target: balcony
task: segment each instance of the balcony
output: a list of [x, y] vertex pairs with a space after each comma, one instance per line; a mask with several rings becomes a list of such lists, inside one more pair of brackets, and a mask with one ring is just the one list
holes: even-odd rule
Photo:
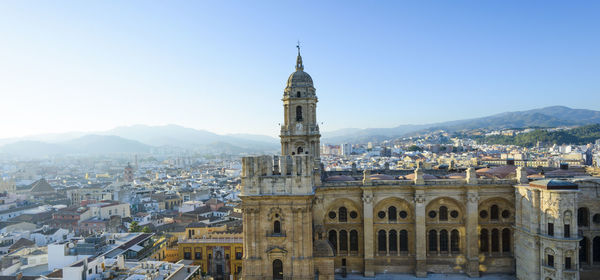
[[267, 237], [281, 237], [285, 238], [286, 236], [286, 235], [285, 231], [283, 231], [276, 233], [272, 231], [267, 231], [266, 236]]

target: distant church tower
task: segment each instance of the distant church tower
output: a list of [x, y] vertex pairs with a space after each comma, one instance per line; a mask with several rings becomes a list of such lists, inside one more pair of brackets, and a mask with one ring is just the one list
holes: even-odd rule
[[318, 101], [312, 79], [308, 73], [304, 72], [304, 67], [300, 53], [300, 48], [298, 44], [298, 54], [295, 69], [297, 70], [289, 76], [282, 100], [284, 104], [284, 122], [281, 128], [281, 134], [280, 134], [282, 150], [282, 155], [294, 155], [307, 154], [313, 156], [317, 161], [320, 157], [320, 133], [316, 118], [316, 105]]

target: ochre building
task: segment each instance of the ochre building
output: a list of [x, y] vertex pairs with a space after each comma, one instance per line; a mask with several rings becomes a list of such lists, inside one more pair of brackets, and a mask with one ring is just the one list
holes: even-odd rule
[[453, 273], [476, 277], [491, 273], [513, 274], [518, 279], [594, 279], [594, 273], [600, 272], [600, 180], [595, 177], [529, 181], [525, 168], [515, 166], [512, 175], [502, 179], [479, 177], [473, 168], [467, 169], [463, 177], [451, 179], [433, 179], [420, 163], [410, 176], [398, 177], [385, 174], [385, 170], [352, 172], [345, 174], [324, 172], [319, 159], [320, 132], [316, 116], [317, 97], [312, 78], [304, 70], [302, 59], [298, 52], [295, 72], [290, 75], [283, 95], [284, 121], [281, 127], [281, 156], [243, 157], [241, 192], [243, 211], [243, 279], [334, 279], [335, 274], [351, 273], [372, 276], [377, 274], [402, 273], [425, 277], [431, 273]]

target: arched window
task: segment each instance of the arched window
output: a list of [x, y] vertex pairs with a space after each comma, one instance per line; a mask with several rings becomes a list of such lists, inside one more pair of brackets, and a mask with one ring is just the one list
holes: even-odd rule
[[283, 279], [283, 265], [281, 260], [277, 259], [273, 261], [273, 279]]
[[348, 235], [346, 230], [341, 230], [339, 233], [339, 243], [340, 251], [347, 251], [348, 249]]
[[339, 222], [347, 222], [347, 209], [344, 207], [340, 207], [338, 213], [339, 218]]
[[493, 205], [491, 206], [490, 215], [490, 219], [493, 220], [498, 220], [499, 216], [499, 209], [497, 205]]
[[299, 155], [303, 154], [303, 148], [302, 147], [298, 147], [297, 150], [297, 154]]
[[409, 251], [408, 250], [408, 235], [407, 230], [401, 230], [400, 233], [400, 251], [405, 252]]
[[396, 221], [397, 219], [397, 212], [396, 207], [392, 206], [391, 205], [388, 209], [388, 217], [389, 221]]
[[388, 238], [389, 240], [389, 251], [392, 252], [397, 252], [398, 246], [397, 248], [398, 239], [396, 230], [391, 230], [390, 229]]
[[299, 90], [296, 95], [296, 97], [299, 97], [297, 98], [301, 97], [301, 93]]
[[448, 211], [447, 207], [443, 206], [442, 205], [439, 209], [439, 220], [442, 221], [447, 221], [448, 219]]
[[492, 252], [498, 252], [499, 250], [499, 230], [497, 229], [493, 229], [492, 232], [491, 236], [492, 238], [491, 242]]
[[460, 241], [459, 231], [455, 229], [456, 230], [452, 230], [451, 235], [451, 250], [452, 252], [456, 252], [460, 251]]
[[273, 228], [273, 233], [276, 234], [280, 234], [281, 232], [281, 228], [280, 221], [274, 221]]
[[441, 230], [440, 233], [440, 251], [447, 252], [448, 250], [448, 232], [445, 230]]
[[337, 232], [334, 230], [330, 230], [328, 236], [328, 238], [333, 248], [334, 253], [334, 255], [336, 251], [337, 253]]
[[600, 262], [600, 236], [596, 236], [593, 240], [593, 263], [595, 263]]
[[587, 237], [583, 237], [583, 238], [579, 243], [579, 260], [580, 264], [587, 263], [588, 261], [588, 241]]
[[582, 227], [586, 227], [589, 226], [589, 213], [587, 208], [586, 208], [583, 207], [578, 209], [578, 215], [577, 219], [578, 223], [578, 226]]
[[384, 230], [380, 230], [378, 233], [378, 251], [382, 252], [386, 252], [387, 247], [386, 240], [386, 233]]
[[511, 233], [510, 229], [506, 228], [502, 230], [502, 252], [510, 252], [511, 250]]
[[434, 230], [430, 230], [429, 233], [429, 251], [437, 251], [437, 232]]
[[350, 251], [358, 251], [358, 232], [355, 230], [351, 230], [350, 233]]
[[480, 233], [480, 251], [483, 252], [488, 252], [488, 230], [486, 229], [482, 229]]
[[297, 106], [296, 109], [296, 121], [300, 122], [304, 120], [303, 119], [302, 106]]

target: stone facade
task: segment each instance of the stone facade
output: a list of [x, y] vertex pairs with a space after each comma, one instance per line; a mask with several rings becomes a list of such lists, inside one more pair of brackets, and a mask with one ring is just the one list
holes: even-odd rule
[[[243, 279], [334, 279], [334, 274], [355, 273], [370, 276], [387, 273], [406, 273], [425, 278], [430, 273], [457, 273], [475, 277], [490, 273], [514, 274], [519, 279], [580, 279], [580, 269], [599, 270], [592, 260], [600, 251], [600, 234], [592, 224], [591, 213], [600, 213], [600, 181], [594, 178], [571, 182], [555, 181], [545, 188], [534, 182], [529, 184], [525, 170], [520, 166], [510, 179], [478, 178], [473, 168], [467, 169], [464, 179], [428, 179], [427, 173], [439, 171], [426, 170], [419, 164], [414, 172], [413, 180], [402, 180], [389, 175], [354, 170], [344, 175], [337, 172], [324, 172], [320, 166], [318, 150], [319, 137], [316, 119], [316, 97], [310, 76], [304, 72], [301, 57], [298, 53], [296, 71], [291, 75], [284, 93], [285, 121], [281, 132], [282, 156], [243, 157], [241, 198], [244, 213], [243, 252]], [[307, 105], [311, 116], [290, 120], [290, 108]], [[579, 246], [582, 234], [588, 239], [585, 262], [580, 262]], [[586, 214], [587, 227], [580, 227], [574, 222]], [[555, 184], [576, 186], [568, 189], [553, 188]], [[581, 191], [590, 192], [594, 187], [597, 192], [581, 197]], [[553, 224], [552, 234], [548, 234], [548, 224]], [[296, 127], [298, 119], [308, 123]], [[591, 253], [597, 245], [599, 251]], [[564, 236], [566, 229], [570, 236]], [[565, 267], [567, 259], [571, 264]]]

